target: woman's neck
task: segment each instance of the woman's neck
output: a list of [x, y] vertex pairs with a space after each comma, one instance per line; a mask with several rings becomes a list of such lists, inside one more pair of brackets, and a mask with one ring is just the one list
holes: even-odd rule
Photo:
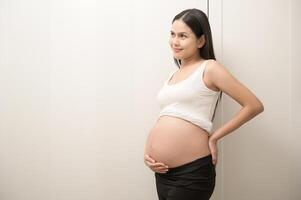
[[200, 58], [194, 59], [190, 59], [190, 58], [183, 60], [181, 60], [181, 68], [184, 68], [189, 67], [195, 65], [200, 62], [203, 62], [205, 59], [198, 57]]

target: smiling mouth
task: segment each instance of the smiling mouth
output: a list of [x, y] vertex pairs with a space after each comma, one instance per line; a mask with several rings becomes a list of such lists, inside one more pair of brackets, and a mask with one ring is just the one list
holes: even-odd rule
[[183, 49], [177, 49], [173, 48], [173, 51], [178, 52], [182, 50]]

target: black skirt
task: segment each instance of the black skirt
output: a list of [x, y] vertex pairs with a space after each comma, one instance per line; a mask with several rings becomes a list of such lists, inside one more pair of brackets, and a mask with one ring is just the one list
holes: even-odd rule
[[211, 154], [197, 159], [179, 166], [170, 169], [164, 174], [155, 172], [156, 186], [158, 196], [160, 200], [206, 200], [210, 198], [214, 190], [215, 184], [215, 179], [216, 175], [215, 166], [212, 162], [212, 155]]

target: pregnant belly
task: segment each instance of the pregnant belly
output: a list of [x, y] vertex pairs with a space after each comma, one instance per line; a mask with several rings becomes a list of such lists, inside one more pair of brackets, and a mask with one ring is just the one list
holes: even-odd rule
[[198, 158], [203, 157], [210, 154], [208, 143], [208, 133], [204, 130], [188, 121], [178, 118], [170, 116], [161, 116], [155, 125], [151, 130], [148, 136], [147, 141], [145, 147], [145, 153], [149, 155], [158, 162], [162, 162], [170, 167], [176, 167], [183, 164], [190, 162]]

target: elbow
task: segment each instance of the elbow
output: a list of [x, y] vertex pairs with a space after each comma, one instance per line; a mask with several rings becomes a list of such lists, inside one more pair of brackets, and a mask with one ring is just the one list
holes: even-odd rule
[[264, 106], [260, 101], [255, 107], [255, 109], [258, 114], [264, 111]]
[[253, 112], [253, 115], [257, 115], [262, 112], [264, 111], [264, 106], [260, 101], [256, 103], [252, 103], [251, 105], [251, 103], [246, 105], [245, 107], [249, 109], [252, 114]]

